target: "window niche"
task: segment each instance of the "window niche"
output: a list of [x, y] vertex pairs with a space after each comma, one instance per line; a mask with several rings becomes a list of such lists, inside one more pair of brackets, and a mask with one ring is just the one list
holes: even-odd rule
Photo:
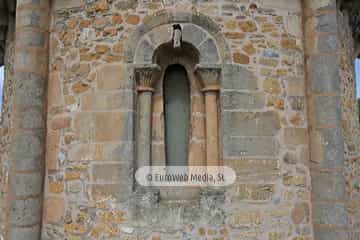
[[[141, 25], [130, 38], [131, 40], [128, 44], [127, 58], [134, 70], [137, 90], [136, 103], [136, 132], [135, 169], [145, 166], [190, 166], [218, 166], [222, 164], [220, 147], [221, 137], [219, 126], [221, 75], [223, 63], [231, 63], [231, 54], [220, 34], [216, 39], [211, 33], [209, 26], [217, 27], [215, 23], [210, 22], [188, 23], [179, 23], [174, 19], [163, 19], [167, 21], [162, 23], [154, 21], [154, 25], [145, 27], [150, 30], [146, 33]], [[154, 194], [164, 200], [181, 200], [198, 198], [200, 189], [182, 188], [178, 189], [146, 187], [135, 185], [135, 193], [144, 194]], [[189, 13], [183, 13], [188, 16], [193, 16]], [[171, 18], [176, 16], [170, 14]]]

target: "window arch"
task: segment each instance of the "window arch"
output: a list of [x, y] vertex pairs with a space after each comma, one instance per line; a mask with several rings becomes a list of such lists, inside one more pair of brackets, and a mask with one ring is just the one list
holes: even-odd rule
[[189, 137], [191, 116], [190, 109], [190, 90], [189, 81], [186, 70], [182, 65], [177, 64], [171, 65], [166, 69], [163, 84], [164, 111], [165, 129], [165, 146], [166, 164], [169, 166], [184, 166], [188, 165]]

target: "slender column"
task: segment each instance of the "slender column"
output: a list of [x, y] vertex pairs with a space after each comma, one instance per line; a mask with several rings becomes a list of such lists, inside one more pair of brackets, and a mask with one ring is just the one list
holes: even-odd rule
[[45, 163], [46, 107], [47, 100], [46, 95], [48, 71], [48, 44], [49, 22], [50, 0], [32, 1], [18, 1], [17, 0], [16, 10], [14, 73], [14, 94], [13, 103], [11, 107], [11, 125], [10, 127], [11, 139], [9, 155], [10, 160], [9, 179], [9, 193], [7, 201], [8, 216], [7, 217], [7, 231], [6, 240], [39, 240], [41, 235], [42, 213], [44, 170]]
[[202, 91], [204, 92], [205, 98], [206, 124], [206, 162], [207, 166], [219, 166], [219, 137], [218, 114], [218, 98], [220, 87], [220, 68], [210, 68], [198, 66], [196, 70], [197, 73], [200, 77], [203, 87]]
[[151, 166], [151, 132], [152, 110], [152, 95], [154, 90], [153, 87], [155, 82], [154, 77], [156, 70], [159, 70], [157, 66], [152, 65], [147, 67], [137, 68], [136, 71], [138, 98], [138, 116], [137, 139], [136, 151], [137, 155], [137, 168], [144, 166]]

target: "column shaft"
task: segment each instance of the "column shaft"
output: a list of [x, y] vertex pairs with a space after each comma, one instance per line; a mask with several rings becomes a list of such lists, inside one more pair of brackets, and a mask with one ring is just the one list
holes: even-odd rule
[[46, 112], [46, 95], [48, 72], [48, 38], [49, 22], [50, 0], [42, 0], [40, 1], [17, 1], [15, 40], [14, 73], [14, 98], [11, 111], [11, 138], [9, 158], [10, 159], [9, 180], [9, 195], [7, 201], [8, 205], [7, 228], [6, 240], [39, 240], [41, 235], [43, 190], [45, 158]]
[[218, 141], [218, 119], [217, 96], [217, 92], [215, 91], [207, 91], [206, 93], [205, 91], [206, 125], [206, 156], [207, 166], [218, 166], [219, 164], [219, 153], [218, 148], [219, 150]]
[[151, 126], [152, 112], [151, 108], [152, 104], [152, 91], [144, 91], [139, 93], [138, 100], [138, 117], [137, 142], [137, 167], [139, 168], [143, 166], [151, 166]]

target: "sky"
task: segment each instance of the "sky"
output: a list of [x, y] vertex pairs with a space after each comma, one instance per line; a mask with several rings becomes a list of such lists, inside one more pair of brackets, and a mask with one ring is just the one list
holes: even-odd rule
[[357, 89], [357, 98], [360, 98], [360, 59], [356, 59], [355, 63], [356, 67], [356, 71], [357, 85], [356, 83]]

